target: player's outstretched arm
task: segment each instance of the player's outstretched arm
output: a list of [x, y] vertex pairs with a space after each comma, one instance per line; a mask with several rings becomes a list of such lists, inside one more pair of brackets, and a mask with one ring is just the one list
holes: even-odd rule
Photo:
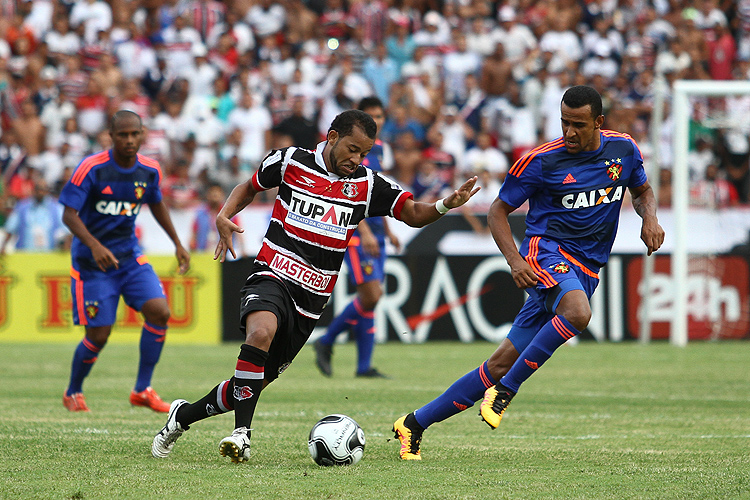
[[107, 268], [114, 266], [117, 270], [119, 267], [119, 261], [110, 250], [103, 245], [90, 233], [74, 208], [65, 205], [62, 220], [63, 222], [77, 238], [91, 250], [93, 259], [101, 271], [105, 272]]
[[190, 254], [183, 246], [174, 228], [169, 211], [163, 200], [156, 203], [148, 204], [151, 212], [157, 222], [165, 231], [175, 246], [175, 254], [178, 261], [179, 269], [179, 274], [184, 274], [189, 270], [190, 264]]
[[[475, 186], [478, 177], [474, 176], [466, 181], [461, 187], [448, 196], [436, 203], [415, 202], [411, 199], [407, 200], [401, 212], [401, 220], [410, 226], [415, 227], [422, 227], [436, 221], [450, 209], [456, 208], [463, 205], [475, 194], [481, 189]], [[444, 208], [440, 207], [441, 201]]]
[[641, 238], [647, 248], [647, 254], [650, 255], [659, 249], [663, 243], [665, 236], [665, 232], [658, 222], [658, 219], [656, 214], [657, 204], [653, 191], [649, 183], [647, 182], [641, 186], [630, 189], [633, 205], [636, 212], [642, 219]]
[[518, 250], [513, 237], [508, 219], [510, 213], [514, 211], [514, 207], [497, 198], [492, 204], [488, 213], [488, 226], [495, 242], [505, 257], [508, 264], [511, 268], [511, 275], [517, 287], [523, 289], [535, 286], [539, 280], [534, 271], [521, 255]]
[[215, 250], [214, 260], [218, 259], [221, 263], [225, 261], [227, 250], [235, 258], [237, 257], [233, 245], [233, 233], [243, 233], [244, 229], [232, 222], [231, 219], [254, 200], [254, 198], [258, 191], [253, 187], [251, 179], [238, 185], [233, 189], [216, 218], [216, 224], [219, 235], [219, 241]]

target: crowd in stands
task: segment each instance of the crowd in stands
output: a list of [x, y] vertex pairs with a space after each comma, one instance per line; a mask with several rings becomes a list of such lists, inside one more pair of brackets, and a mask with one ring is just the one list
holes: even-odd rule
[[[468, 175], [480, 174], [493, 197], [510, 165], [535, 146], [560, 136], [559, 107], [563, 91], [573, 84], [592, 84], [605, 99], [606, 127], [633, 135], [647, 162], [659, 157], [660, 204], [669, 205], [673, 130], [669, 98], [655, 144], [650, 130], [656, 83], [663, 82], [667, 92], [675, 79], [741, 80], [750, 78], [750, 0], [226, 0], [0, 0], [0, 165], [6, 216], [15, 201], [31, 197], [40, 178], [55, 194], [84, 156], [109, 147], [108, 119], [117, 109], [130, 109], [142, 116], [149, 135], [140, 152], [162, 163], [165, 196], [174, 210], [199, 206], [210, 186], [219, 185], [226, 192], [249, 177], [270, 149], [291, 145], [312, 148], [323, 138], [334, 116], [369, 96], [377, 96], [386, 106], [388, 117], [380, 136], [394, 151], [388, 173], [420, 198], [435, 198]], [[744, 204], [750, 200], [749, 154], [750, 98], [741, 96], [733, 101], [704, 99], [696, 104], [695, 118], [717, 111], [730, 124], [720, 127], [692, 126], [690, 164], [694, 203], [710, 206]]]

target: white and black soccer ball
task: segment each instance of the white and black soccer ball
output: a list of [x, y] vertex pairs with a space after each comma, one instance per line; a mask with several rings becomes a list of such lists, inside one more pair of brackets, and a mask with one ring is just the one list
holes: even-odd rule
[[363, 457], [365, 445], [365, 436], [363, 431], [356, 421], [346, 415], [338, 414], [332, 414], [323, 418], [314, 425], [309, 434], [308, 446], [312, 459], [319, 465], [324, 466], [356, 464]]

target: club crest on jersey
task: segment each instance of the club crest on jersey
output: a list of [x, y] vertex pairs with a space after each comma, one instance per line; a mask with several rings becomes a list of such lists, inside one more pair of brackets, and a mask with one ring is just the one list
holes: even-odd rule
[[374, 269], [372, 264], [370, 263], [368, 263], [363, 266], [363, 270], [366, 275], [370, 275], [373, 273]]
[[605, 161], [605, 165], [607, 168], [607, 174], [612, 180], [617, 181], [620, 177], [623, 169], [622, 164], [622, 160], [619, 158], [611, 160]]
[[351, 199], [357, 196], [358, 192], [358, 188], [356, 184], [347, 182], [343, 184], [341, 191], [347, 197]]
[[563, 274], [570, 272], [570, 268], [568, 264], [564, 262], [561, 262], [552, 266], [553, 271]]
[[144, 195], [146, 190], [147, 184], [148, 183], [142, 182], [134, 182], [135, 187], [134, 191], [135, 193], [136, 199], [140, 200]]
[[86, 314], [89, 319], [94, 319], [97, 315], [99, 310], [99, 306], [98, 301], [84, 301], [84, 307]]

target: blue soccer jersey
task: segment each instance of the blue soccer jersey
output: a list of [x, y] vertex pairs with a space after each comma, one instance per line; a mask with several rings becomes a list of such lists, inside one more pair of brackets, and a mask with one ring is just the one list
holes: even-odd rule
[[[363, 161], [364, 166], [376, 172], [382, 172], [382, 166], [384, 158], [384, 146], [382, 140], [376, 140], [372, 148]], [[372, 217], [367, 219], [367, 223], [374, 235], [377, 239], [381, 246], [385, 244], [385, 230], [383, 217]], [[358, 237], [359, 233], [355, 231], [355, 236]]]
[[636, 143], [629, 135], [603, 129], [601, 133], [601, 144], [598, 150], [573, 154], [568, 153], [561, 138], [536, 148], [516, 162], [510, 170], [499, 193], [499, 198], [513, 207], [518, 207], [528, 200], [529, 208], [526, 218], [526, 239], [537, 236], [554, 241], [565, 251], [599, 267], [607, 262], [616, 235], [621, 205], [626, 189], [642, 186], [647, 180], [640, 151]]
[[[139, 154], [134, 166], [130, 168], [123, 168], [114, 161], [111, 151], [105, 151], [85, 158], [78, 166], [70, 179], [64, 186], [59, 199], [62, 204], [75, 209], [90, 233], [114, 254], [119, 259], [140, 255], [140, 250], [135, 232], [135, 220], [143, 203], [157, 203], [163, 199], [159, 187], [161, 180], [161, 170], [157, 161]], [[90, 264], [95, 266], [90, 249], [74, 236], [71, 251], [73, 262]]]

